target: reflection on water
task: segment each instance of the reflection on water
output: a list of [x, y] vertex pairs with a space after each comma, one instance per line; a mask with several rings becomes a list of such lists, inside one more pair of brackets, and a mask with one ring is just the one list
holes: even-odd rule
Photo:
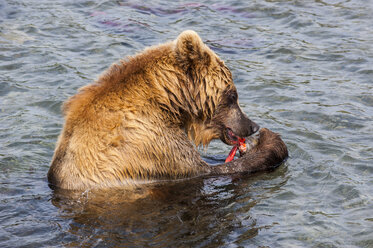
[[[71, 1], [0, 0], [0, 247], [137, 247], [141, 246], [180, 247], [373, 247], [373, 165], [373, 93], [373, 44], [372, 21], [373, 6], [371, 1], [353, 0], [281, 1], [211, 1], [201, 3], [182, 1]], [[195, 29], [211, 48], [219, 54], [232, 71], [239, 95], [240, 105], [252, 120], [281, 134], [290, 151], [290, 159], [276, 171], [243, 178], [220, 177], [204, 178], [142, 186], [134, 191], [119, 189], [102, 192], [75, 193], [49, 190], [46, 178], [55, 143], [63, 123], [60, 107], [78, 88], [91, 82], [114, 61], [153, 45], [173, 39], [184, 29]], [[224, 160], [230, 148], [219, 141], [213, 141], [207, 150], [201, 149], [202, 155], [211, 163]]]
[[60, 209], [60, 216], [71, 220], [67, 232], [74, 237], [68, 246], [90, 246], [95, 245], [112, 247], [116, 245], [142, 247], [151, 245], [157, 247], [176, 247], [182, 244], [188, 247], [211, 245], [222, 245], [227, 242], [232, 242], [232, 235], [239, 240], [245, 240], [256, 237], [259, 230], [269, 228], [276, 223], [267, 223], [263, 225], [257, 225], [257, 220], [250, 213], [251, 208], [261, 203], [261, 199], [274, 192], [278, 192], [286, 182], [286, 170], [282, 169], [271, 175], [257, 174], [256, 179], [240, 177], [220, 177], [202, 178], [173, 182], [157, 183], [150, 185], [145, 185], [131, 190], [119, 189], [79, 192], [57, 190], [53, 192], [52, 204]]

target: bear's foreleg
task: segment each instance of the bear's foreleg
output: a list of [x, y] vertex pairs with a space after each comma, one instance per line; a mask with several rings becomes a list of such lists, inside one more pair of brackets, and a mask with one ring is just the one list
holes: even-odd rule
[[249, 143], [249, 147], [251, 146], [246, 153], [242, 154], [240, 158], [227, 163], [222, 164], [215, 166], [210, 166], [210, 174], [213, 175], [227, 174], [244, 173], [251, 173], [273, 169], [279, 166], [288, 156], [288, 152], [287, 148], [285, 144], [282, 140], [279, 135], [265, 128], [262, 128], [259, 133], [260, 135], [258, 140], [248, 138], [251, 143]]

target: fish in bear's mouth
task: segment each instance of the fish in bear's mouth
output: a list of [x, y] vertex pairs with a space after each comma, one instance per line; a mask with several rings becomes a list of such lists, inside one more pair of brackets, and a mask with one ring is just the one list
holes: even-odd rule
[[226, 131], [226, 138], [227, 144], [232, 145], [236, 145], [238, 144], [240, 139], [245, 139], [242, 137], [240, 137], [233, 132], [232, 129], [227, 127], [225, 131]]
[[234, 133], [231, 128], [226, 128], [226, 142], [231, 145], [233, 145], [233, 147], [225, 161], [225, 163], [229, 162], [233, 160], [236, 153], [239, 148], [240, 154], [244, 154], [247, 150], [247, 147], [245, 142], [245, 138], [240, 137], [234, 134]]

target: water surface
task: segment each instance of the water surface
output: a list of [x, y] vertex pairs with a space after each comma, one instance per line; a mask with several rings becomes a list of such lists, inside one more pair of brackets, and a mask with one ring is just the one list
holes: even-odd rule
[[[373, 27], [373, 1], [346, 0], [304, 1], [207, 1], [203, 3], [164, 1], [27, 1], [0, 0], [0, 247], [291, 247], [373, 247]], [[46, 178], [55, 143], [63, 124], [61, 104], [79, 88], [91, 82], [112, 63], [123, 57], [137, 53], [148, 46], [174, 39], [184, 29], [194, 29], [202, 38], [230, 66], [239, 94], [240, 104], [249, 117], [261, 125], [280, 133], [288, 146], [291, 158], [274, 172], [258, 174], [250, 177], [214, 177], [151, 185], [133, 192], [110, 190], [103, 192], [86, 192], [72, 197], [67, 192], [49, 190]], [[206, 160], [215, 163], [222, 162], [231, 148], [216, 140], [206, 151], [200, 150]]]

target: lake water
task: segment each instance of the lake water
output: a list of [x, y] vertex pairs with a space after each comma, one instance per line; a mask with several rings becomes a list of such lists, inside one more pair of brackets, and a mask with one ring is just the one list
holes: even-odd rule
[[[373, 247], [373, 2], [360, 0], [270, 1], [207, 1], [203, 3], [179, 1], [92, 1], [0, 0], [0, 247], [314, 247]], [[48, 186], [46, 176], [56, 140], [63, 123], [61, 104], [79, 88], [91, 82], [112, 63], [128, 55], [132, 55], [148, 46], [175, 39], [184, 29], [194, 29], [202, 38], [226, 63], [232, 71], [243, 110], [257, 123], [281, 134], [289, 149], [290, 159], [275, 171], [242, 177], [217, 177], [189, 180], [149, 186], [154, 194], [136, 199], [143, 192], [127, 192], [119, 190], [109, 190], [105, 192], [86, 192], [73, 197], [67, 192], [52, 191]], [[231, 148], [215, 140], [207, 150], [201, 150], [202, 155], [211, 163], [222, 162]]]

